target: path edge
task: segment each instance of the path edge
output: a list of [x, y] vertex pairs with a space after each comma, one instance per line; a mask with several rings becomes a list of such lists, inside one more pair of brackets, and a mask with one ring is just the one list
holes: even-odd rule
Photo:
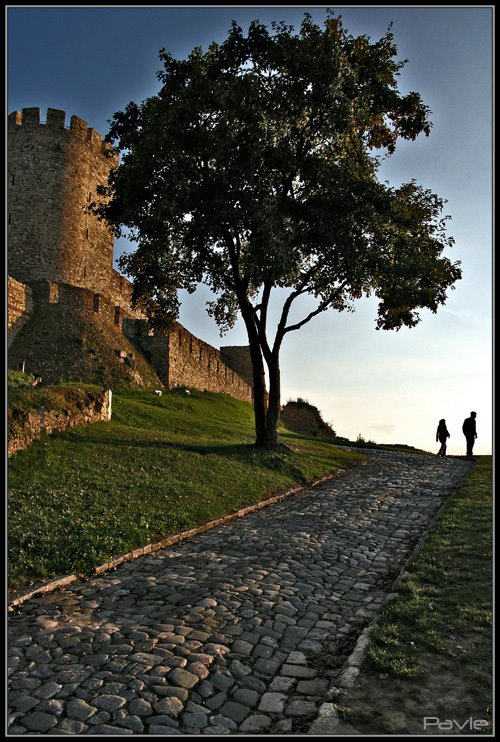
[[[451, 498], [459, 490], [460, 484], [452, 489], [445, 498], [420, 537], [412, 551], [404, 563], [381, 604], [377, 613], [371, 622], [365, 626], [358, 638], [352, 651], [343, 664], [342, 669], [334, 685], [330, 686], [327, 695], [342, 698], [347, 691], [355, 686], [364, 660], [371, 643], [370, 635], [376, 626], [381, 614], [382, 608], [389, 602], [398, 597], [401, 583], [407, 573], [407, 568], [414, 560], [422, 550], [437, 522], [441, 517]], [[341, 704], [329, 700], [320, 705], [316, 719], [311, 722], [306, 735], [362, 735], [355, 727], [343, 719], [338, 710]]]
[[327, 482], [345, 473], [345, 469], [340, 468], [334, 472], [318, 479], [307, 485], [292, 488], [284, 492], [265, 499], [246, 507], [211, 520], [197, 527], [169, 535], [158, 541], [149, 543], [93, 568], [89, 574], [74, 574], [58, 577], [39, 584], [29, 590], [18, 593], [14, 593], [12, 599], [8, 599], [8, 612], [13, 612], [15, 608], [37, 595], [46, 594], [69, 585], [78, 580], [87, 580], [113, 570], [125, 563], [193, 538], [199, 534], [216, 527], [241, 518], [251, 513], [276, 504], [290, 497], [304, 492]]

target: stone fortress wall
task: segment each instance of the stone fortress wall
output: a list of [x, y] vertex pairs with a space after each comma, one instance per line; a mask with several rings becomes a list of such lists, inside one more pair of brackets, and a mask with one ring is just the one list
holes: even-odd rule
[[8, 346], [10, 346], [15, 337], [23, 326], [28, 322], [33, 312], [33, 294], [31, 288], [14, 279], [8, 275], [8, 284], [7, 288], [8, 302]]
[[[123, 332], [141, 351], [155, 369], [159, 377], [167, 387], [172, 388], [185, 386], [214, 392], [223, 393], [244, 401], [252, 402], [252, 385], [227, 363], [219, 350], [194, 336], [179, 323], [175, 322], [169, 334], [162, 337], [148, 334], [147, 322], [143, 320], [124, 320]], [[243, 352], [249, 350], [242, 346]]]
[[[131, 308], [132, 285], [113, 268], [114, 235], [110, 228], [87, 210], [88, 204], [97, 199], [97, 185], [107, 185], [110, 168], [118, 166], [118, 155], [87, 122], [73, 115], [68, 129], [65, 125], [66, 113], [49, 107], [45, 123], [41, 121], [40, 108], [25, 108], [9, 114], [7, 183], [8, 189], [8, 344], [21, 340], [20, 332], [39, 307], [57, 305], [90, 317], [94, 314], [116, 326], [139, 348], [167, 388], [186, 386], [220, 392], [248, 401], [252, 400], [252, 382], [247, 375], [243, 379], [218, 350], [198, 339], [177, 323], [167, 336], [151, 335], [143, 313]], [[240, 348], [240, 355], [248, 352], [248, 348]]]
[[109, 298], [130, 315], [131, 284], [112, 268], [113, 260], [114, 235], [109, 226], [87, 211], [88, 204], [97, 198], [97, 186], [107, 184], [110, 169], [118, 165], [118, 155], [103, 141], [98, 133], [78, 117], [72, 115], [69, 129], [65, 127], [65, 112], [48, 108], [46, 123], [41, 122], [39, 108], [26, 108], [21, 112], [15, 112], [9, 115], [7, 177], [8, 199], [8, 261], [9, 275], [26, 284], [43, 280], [85, 288]]

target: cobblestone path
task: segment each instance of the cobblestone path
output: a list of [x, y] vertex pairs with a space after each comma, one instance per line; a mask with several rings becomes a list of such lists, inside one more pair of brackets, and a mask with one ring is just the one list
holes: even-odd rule
[[400, 569], [446, 497], [471, 468], [466, 460], [372, 451], [369, 463], [284, 501], [202, 534], [188, 541], [122, 565], [114, 571], [29, 600], [17, 607], [9, 618], [8, 734], [248, 734], [303, 734], [309, 728], [364, 626], [372, 621]]

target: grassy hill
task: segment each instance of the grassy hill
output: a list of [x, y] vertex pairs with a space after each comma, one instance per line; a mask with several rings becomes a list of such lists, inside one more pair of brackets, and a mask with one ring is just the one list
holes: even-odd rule
[[358, 464], [364, 456], [337, 447], [330, 441], [321, 441], [282, 430], [282, 440], [288, 447], [276, 452], [260, 451], [253, 446], [253, 410], [250, 404], [222, 395], [205, 392], [181, 390], [163, 393], [160, 398], [149, 391], [114, 393], [112, 421], [72, 429], [46, 437], [13, 455], [9, 461], [8, 528], [9, 589], [18, 590], [41, 580], [76, 572], [90, 572], [92, 568], [139, 546], [239, 509], [300, 484], [304, 485], [329, 473]]

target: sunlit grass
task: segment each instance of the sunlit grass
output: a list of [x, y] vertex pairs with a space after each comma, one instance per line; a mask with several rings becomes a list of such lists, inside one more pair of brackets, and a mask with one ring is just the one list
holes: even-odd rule
[[31, 582], [73, 572], [87, 572], [97, 565], [139, 546], [239, 509], [298, 484], [304, 485], [340, 468], [349, 468], [364, 458], [358, 454], [344, 451], [330, 442], [307, 438], [283, 431], [283, 440], [288, 447], [272, 453], [254, 447], [253, 411], [251, 405], [225, 396], [192, 390], [190, 395], [171, 392], [159, 397], [146, 392], [113, 394], [113, 420], [72, 429], [46, 437], [14, 455], [9, 461], [8, 484], [8, 568], [10, 589], [18, 590]]
[[491, 696], [492, 652], [492, 458], [480, 457], [479, 462], [450, 500], [431, 532], [421, 552], [407, 567], [407, 574], [402, 580], [398, 596], [384, 606], [375, 629], [370, 634], [372, 641], [364, 666], [366, 672], [383, 673], [395, 678], [410, 678], [423, 677], [432, 671], [432, 655], [441, 656], [451, 663], [456, 662], [457, 677], [463, 677], [465, 662], [474, 657], [474, 665], [481, 668], [479, 673], [468, 668], [466, 679], [472, 694], [478, 694], [478, 708], [484, 708]]

